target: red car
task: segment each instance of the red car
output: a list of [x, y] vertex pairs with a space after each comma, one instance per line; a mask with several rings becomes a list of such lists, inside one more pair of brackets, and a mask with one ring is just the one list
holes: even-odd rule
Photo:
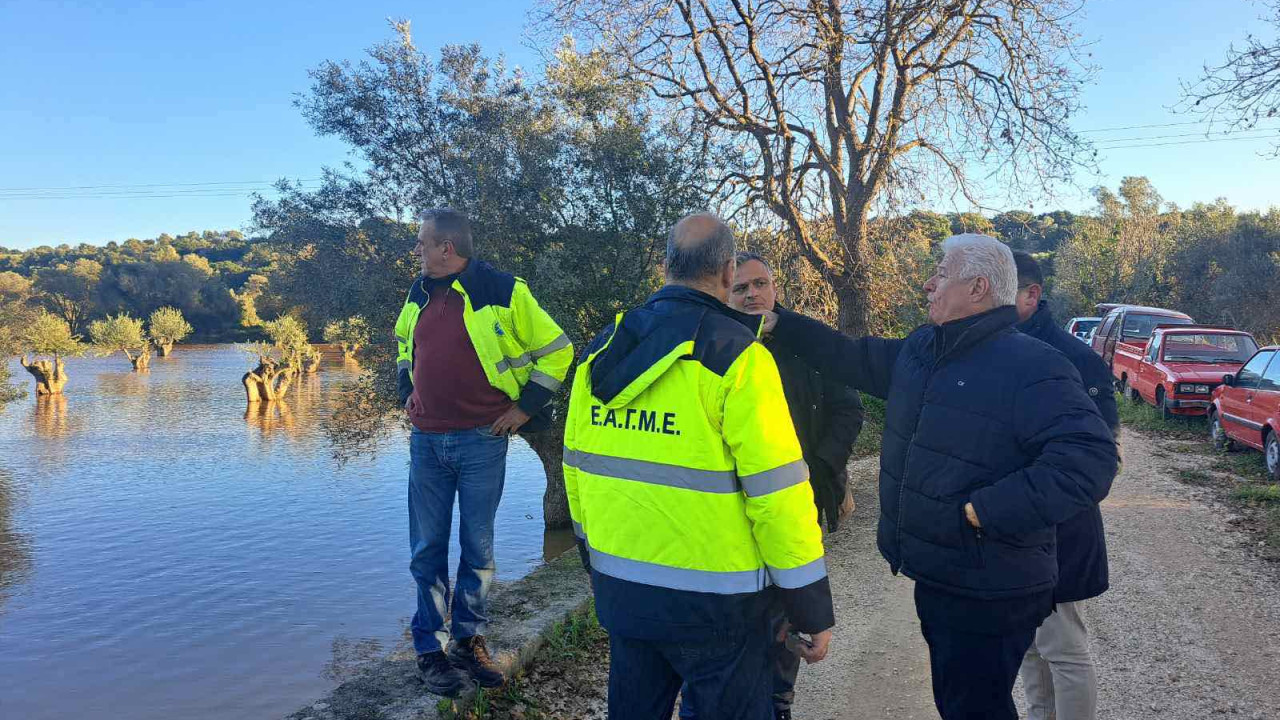
[[1280, 384], [1280, 345], [1261, 348], [1235, 375], [1226, 375], [1221, 386], [1214, 390], [1209, 420], [1210, 434], [1215, 445], [1223, 449], [1230, 449], [1236, 443], [1264, 451], [1267, 470], [1273, 481], [1280, 481]]
[[1112, 364], [1119, 376], [1122, 394], [1136, 402], [1144, 401], [1161, 409], [1163, 415], [1202, 416], [1207, 414], [1213, 390], [1222, 383], [1224, 375], [1237, 372], [1257, 351], [1257, 343], [1250, 334], [1238, 330], [1214, 327], [1181, 326], [1156, 326], [1145, 346], [1118, 343]]

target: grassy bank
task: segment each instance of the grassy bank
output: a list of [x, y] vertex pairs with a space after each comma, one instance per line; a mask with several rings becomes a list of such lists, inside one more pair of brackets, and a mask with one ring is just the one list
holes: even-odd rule
[[1186, 484], [1211, 489], [1225, 502], [1237, 508], [1244, 519], [1243, 524], [1258, 540], [1260, 555], [1280, 563], [1280, 486], [1269, 482], [1262, 453], [1250, 450], [1225, 452], [1215, 449], [1209, 440], [1207, 423], [1204, 418], [1163, 418], [1156, 408], [1118, 398], [1121, 424], [1156, 439], [1168, 441], [1160, 454], [1166, 456], [1174, 454], [1195, 456], [1204, 460], [1177, 472], [1174, 477]]

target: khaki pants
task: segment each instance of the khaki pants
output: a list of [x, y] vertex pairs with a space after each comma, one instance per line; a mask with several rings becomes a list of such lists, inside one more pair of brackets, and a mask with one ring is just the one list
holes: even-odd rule
[[1034, 642], [1026, 653], [1021, 669], [1028, 705], [1028, 720], [1096, 720], [1097, 684], [1093, 660], [1088, 646], [1088, 632], [1081, 611], [1083, 602], [1057, 603], [1054, 613], [1049, 616], [1037, 631]]

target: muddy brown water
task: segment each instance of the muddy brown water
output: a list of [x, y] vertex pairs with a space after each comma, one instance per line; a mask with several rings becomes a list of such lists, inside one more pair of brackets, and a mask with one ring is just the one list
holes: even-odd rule
[[[58, 399], [28, 397], [0, 409], [0, 717], [30, 720], [74, 717], [150, 719], [275, 718], [335, 687], [349, 667], [396, 644], [413, 609], [413, 585], [407, 569], [407, 440], [391, 437], [376, 458], [336, 465], [319, 424], [335, 405], [341, 385], [357, 373], [330, 354], [320, 374], [302, 378], [284, 406], [247, 414], [239, 378], [250, 366], [243, 351], [225, 346], [179, 346], [171, 357], [154, 359], [149, 374], [132, 373], [124, 357], [69, 359], [66, 395]], [[545, 478], [535, 454], [520, 440], [513, 441], [495, 545], [500, 583], [521, 577], [564, 544], [564, 537], [544, 538], [540, 507]], [[28, 382], [29, 376], [12, 362], [13, 377]]]

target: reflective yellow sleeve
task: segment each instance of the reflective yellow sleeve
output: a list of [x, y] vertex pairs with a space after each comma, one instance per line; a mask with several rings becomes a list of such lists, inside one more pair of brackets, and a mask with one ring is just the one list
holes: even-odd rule
[[394, 330], [397, 340], [397, 370], [411, 369], [412, 359], [413, 328], [411, 320], [413, 313], [407, 298], [397, 319]]
[[511, 306], [515, 334], [525, 352], [531, 359], [533, 367], [527, 384], [522, 390], [520, 406], [528, 412], [535, 412], [548, 402], [553, 394], [560, 389], [574, 358], [573, 346], [567, 336], [554, 320], [539, 305], [523, 281], [517, 281], [512, 291]]
[[825, 577], [822, 540], [806, 465], [794, 429], [775, 362], [766, 348], [757, 342], [741, 354], [724, 375], [723, 435], [735, 460], [737, 474], [745, 496], [746, 510], [758, 548], [774, 582], [782, 588], [799, 588]]

